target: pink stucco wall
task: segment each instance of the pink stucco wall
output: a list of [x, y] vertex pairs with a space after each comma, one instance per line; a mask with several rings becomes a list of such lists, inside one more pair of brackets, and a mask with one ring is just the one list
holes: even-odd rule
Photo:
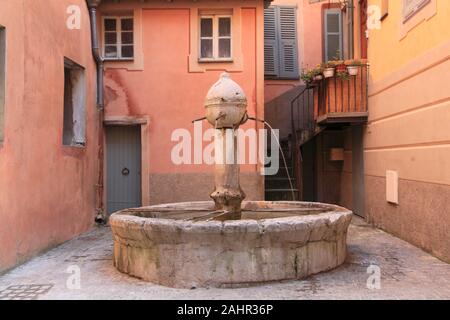
[[[171, 141], [172, 131], [182, 128], [194, 133], [194, 127], [190, 121], [204, 116], [204, 99], [209, 88], [216, 82], [223, 71], [230, 71], [232, 79], [242, 86], [248, 98], [248, 114], [263, 117], [263, 58], [258, 52], [262, 53], [263, 1], [236, 1], [194, 3], [190, 1], [183, 1], [168, 3], [163, 1], [143, 3], [125, 3], [103, 2], [99, 10], [99, 16], [117, 11], [134, 12], [136, 33], [140, 34], [135, 41], [135, 48], [142, 48], [142, 53], [136, 52], [135, 61], [127, 63], [113, 61], [106, 64], [105, 82], [106, 100], [106, 119], [121, 117], [145, 117], [148, 121], [148, 129], [143, 141], [143, 148], [149, 148], [148, 156], [143, 158], [144, 166], [148, 165], [148, 175], [157, 174], [171, 175], [199, 173], [213, 173], [214, 166], [205, 164], [190, 164], [175, 165], [171, 159], [171, 150], [178, 143]], [[196, 65], [197, 56], [192, 57], [196, 40], [192, 41], [193, 36], [192, 29], [198, 22], [190, 7], [200, 10], [206, 9], [213, 10], [230, 9], [234, 11], [232, 19], [241, 19], [236, 27], [240, 28], [240, 39], [233, 39], [235, 48], [240, 40], [241, 52], [235, 51], [233, 57], [235, 61], [243, 61], [241, 65], [222, 63], [210, 70], [198, 72], [198, 68], [209, 68], [207, 63]], [[257, 175], [259, 171], [257, 165], [243, 165], [241, 171]], [[173, 192], [191, 192], [197, 188], [193, 185], [184, 187], [185, 191], [174, 190]], [[256, 127], [255, 122], [249, 122], [244, 128]], [[210, 128], [209, 123], [203, 122], [204, 130]], [[193, 194], [193, 198], [198, 200], [200, 195]], [[144, 173], [143, 179], [151, 179]], [[142, 64], [136, 62], [142, 58]]]
[[[5, 134], [5, 140], [0, 147], [0, 271], [10, 268], [39, 252], [69, 239], [91, 227], [95, 218], [97, 166], [97, 112], [95, 104], [95, 66], [90, 49], [90, 29], [87, 8], [84, 0], [52, 0], [48, 1], [22, 0], [0, 0], [0, 25], [6, 27], [7, 40]], [[63, 147], [62, 142], [64, 83], [64, 55], [86, 68], [87, 144], [85, 148]], [[70, 30], [66, 27], [67, 7], [74, 4], [80, 6], [81, 14], [81, 30]]]

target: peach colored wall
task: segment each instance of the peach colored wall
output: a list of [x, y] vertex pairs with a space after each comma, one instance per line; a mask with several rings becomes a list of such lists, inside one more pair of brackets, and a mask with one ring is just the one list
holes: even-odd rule
[[[120, 12], [133, 12], [140, 23], [134, 26], [141, 35], [142, 43], [138, 45], [139, 39], [134, 44], [142, 48], [142, 68], [135, 68], [135, 62], [107, 62], [105, 80], [106, 100], [106, 118], [125, 116], [146, 116], [149, 120], [147, 135], [144, 141], [149, 149], [149, 159], [144, 159], [149, 165], [149, 174], [169, 174], [213, 172], [213, 165], [176, 165], [171, 162], [171, 150], [177, 143], [171, 141], [172, 132], [179, 128], [187, 129], [193, 134], [192, 120], [204, 116], [203, 102], [208, 90], [224, 70], [231, 72], [232, 79], [241, 85], [248, 97], [248, 114], [263, 117], [263, 58], [261, 54], [263, 50], [262, 32], [263, 20], [263, 1], [237, 1], [218, 2], [214, 1], [197, 3], [190, 1], [179, 1], [171, 3], [164, 1], [147, 2], [143, 4], [134, 2], [120, 3], [103, 2], [99, 11], [103, 13]], [[191, 70], [189, 60], [191, 50], [191, 10], [217, 8], [233, 9], [233, 16], [239, 13], [241, 34], [241, 52], [233, 52], [242, 59], [242, 67], [226, 63], [219, 64], [212, 70]], [[257, 174], [259, 168], [254, 165], [244, 165], [240, 171]], [[255, 122], [248, 122], [243, 128], [255, 127]], [[203, 122], [204, 129], [210, 128], [209, 124]], [[209, 68], [209, 64], [201, 64], [201, 67]]]
[[[5, 134], [5, 141], [0, 147], [0, 271], [10, 268], [39, 252], [67, 240], [91, 227], [95, 217], [97, 166], [97, 112], [95, 104], [95, 68], [90, 49], [90, 26], [85, 0], [13, 0], [0, 0], [0, 24], [6, 27], [7, 40]], [[62, 146], [64, 74], [64, 55], [86, 68], [87, 147], [81, 149]], [[82, 11], [81, 30], [70, 30], [66, 29], [67, 5], [78, 4]]]
[[[450, 263], [450, 217], [448, 213], [450, 194], [450, 133], [448, 126], [450, 119], [450, 93], [447, 88], [450, 81], [450, 36], [448, 25], [450, 2], [445, 0], [433, 1], [415, 16], [415, 24], [405, 35], [403, 30], [401, 1], [389, 1], [389, 16], [381, 23], [381, 29], [370, 31], [368, 52], [371, 65], [371, 81], [369, 89], [369, 121], [364, 133], [365, 209], [367, 219], [377, 226], [418, 246], [444, 260]], [[386, 170], [397, 171], [399, 176], [399, 205], [388, 203], [386, 199]], [[349, 181], [342, 189], [343, 199], [351, 198]], [[345, 174], [351, 174], [351, 152], [345, 161]], [[368, 3], [377, 5], [382, 2], [373, 0]], [[430, 16], [430, 11], [435, 13]]]

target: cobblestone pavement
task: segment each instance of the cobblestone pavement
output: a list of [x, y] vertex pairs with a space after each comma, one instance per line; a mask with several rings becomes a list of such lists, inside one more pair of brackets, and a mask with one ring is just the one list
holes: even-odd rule
[[[371, 227], [355, 216], [349, 229], [348, 240], [348, 255], [345, 264], [331, 272], [319, 274], [300, 281], [289, 281], [239, 289], [172, 289], [144, 282], [120, 273], [112, 265], [112, 239], [110, 229], [106, 227], [101, 227], [80, 236], [0, 276], [0, 299], [228, 299], [450, 299], [450, 266], [415, 247], [382, 231]], [[380, 289], [368, 289], [367, 284], [370, 275], [367, 268], [372, 265], [378, 266], [381, 271]], [[71, 273], [79, 268], [81, 274], [81, 289], [68, 289], [67, 283], [71, 284]], [[373, 267], [368, 270], [372, 272], [377, 270]]]

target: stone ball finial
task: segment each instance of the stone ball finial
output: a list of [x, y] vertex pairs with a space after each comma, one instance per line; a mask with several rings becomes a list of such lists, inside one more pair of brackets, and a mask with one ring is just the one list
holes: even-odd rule
[[235, 81], [233, 81], [228, 73], [225, 72], [221, 74], [219, 79], [209, 90], [205, 99], [206, 118], [210, 124], [219, 129], [222, 128], [236, 128], [247, 120], [246, 111], [247, 103], [247, 99], [243, 90]]

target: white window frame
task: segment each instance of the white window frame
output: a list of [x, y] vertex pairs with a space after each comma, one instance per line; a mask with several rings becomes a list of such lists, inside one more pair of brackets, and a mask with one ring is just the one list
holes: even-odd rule
[[[226, 14], [216, 14], [218, 15], [210, 14], [199, 14], [198, 32], [199, 36], [198, 45], [199, 62], [233, 62], [233, 22], [232, 15]], [[201, 57], [201, 39], [212, 39], [213, 45], [213, 58], [207, 58]], [[201, 37], [201, 19], [212, 19], [213, 23], [212, 27], [213, 31], [212, 37]], [[230, 18], [230, 36], [219, 36], [219, 18]], [[219, 57], [219, 39], [230, 39], [230, 57]]]
[[[333, 59], [335, 57], [328, 57], [328, 35], [338, 35], [339, 37], [339, 55], [338, 59], [340, 60], [344, 59], [344, 54], [343, 49], [344, 49], [343, 18], [342, 12], [340, 9], [332, 8], [330, 9], [326, 9], [324, 12], [324, 45], [323, 43], [324, 49], [324, 59], [325, 61], [329, 61]], [[328, 32], [328, 21], [327, 17], [328, 13], [337, 14], [339, 15], [339, 31], [337, 32]]]
[[[130, 61], [134, 60], [135, 54], [135, 27], [134, 23], [135, 21], [133, 16], [103, 16], [102, 19], [102, 45], [103, 43], [102, 54], [106, 61], [114, 61], [118, 60], [123, 61]], [[106, 31], [105, 24], [105, 20], [112, 19], [116, 20], [116, 30], [115, 32], [117, 36], [117, 40], [116, 44], [117, 50], [117, 57], [106, 57], [106, 46], [113, 46], [111, 45], [107, 45], [105, 37], [106, 33], [112, 31]], [[126, 19], [133, 19], [133, 30], [131, 31], [127, 30], [123, 32], [133, 32], [133, 44], [122, 44], [122, 28], [121, 21]], [[133, 57], [122, 57], [122, 46], [133, 46]]]
[[413, 3], [411, 7], [407, 7], [406, 5], [406, 1], [402, 0], [402, 9], [403, 23], [405, 23], [409, 20], [425, 7], [432, 2], [430, 1], [432, 0], [418, 0]]

